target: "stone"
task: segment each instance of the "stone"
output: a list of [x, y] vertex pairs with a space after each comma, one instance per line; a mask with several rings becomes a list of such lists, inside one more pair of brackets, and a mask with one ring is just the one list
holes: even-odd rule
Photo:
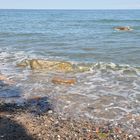
[[42, 98], [40, 96], [36, 96], [31, 98], [28, 100], [34, 101], [38, 101]]
[[4, 81], [5, 83], [10, 85], [15, 83], [13, 82], [15, 81], [10, 80], [5, 76], [0, 74], [0, 81]]
[[55, 77], [52, 79], [52, 83], [57, 84], [63, 84], [72, 85], [76, 84], [76, 79], [72, 78], [74, 79], [67, 78]]
[[129, 26], [121, 26], [113, 28], [118, 31], [132, 31], [133, 29]]
[[7, 80], [7, 77], [2, 75], [0, 75], [0, 80]]
[[50, 110], [49, 109], [48, 114], [52, 114], [53, 112], [54, 111]]
[[10, 116], [10, 113], [9, 112], [0, 111], [0, 116], [8, 116], [6, 117]]

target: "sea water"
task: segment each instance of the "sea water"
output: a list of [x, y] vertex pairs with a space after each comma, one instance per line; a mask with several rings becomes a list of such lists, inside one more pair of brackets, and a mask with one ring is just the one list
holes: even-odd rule
[[[126, 116], [131, 114], [133, 118], [138, 118], [140, 113], [140, 10], [0, 10], [0, 70], [2, 74], [4, 74], [15, 81], [15, 85], [7, 88], [1, 88], [0, 94], [0, 98], [6, 100], [18, 98], [27, 98], [37, 96], [45, 97], [47, 95], [54, 104], [54, 110], [59, 113], [75, 116], [82, 116], [93, 119], [114, 120], [124, 120]], [[73, 73], [67, 74], [34, 72], [28, 68], [20, 69], [16, 67], [16, 64], [25, 59], [39, 59], [67, 61], [77, 65], [87, 65], [91, 70], [80, 73]], [[65, 76], [77, 78], [77, 82], [74, 86], [60, 85], [56, 85], [51, 82], [52, 77], [57, 76]], [[115, 31], [113, 28], [117, 26], [129, 26], [134, 29], [131, 31]], [[131, 125], [131, 120], [127, 120]]]

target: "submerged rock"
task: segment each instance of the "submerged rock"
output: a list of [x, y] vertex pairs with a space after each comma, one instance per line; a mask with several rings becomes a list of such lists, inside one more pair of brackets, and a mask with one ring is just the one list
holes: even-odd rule
[[74, 79], [70, 78], [63, 78], [59, 77], [55, 77], [52, 79], [52, 83], [57, 84], [63, 84], [72, 85], [76, 84], [76, 79], [72, 78]]
[[37, 70], [44, 69], [48, 71], [55, 71], [66, 72], [70, 72], [74, 70], [73, 66], [72, 64], [68, 62], [58, 61], [53, 61], [45, 60], [37, 59], [34, 59], [30, 60], [25, 60], [18, 64], [17, 66], [23, 67], [27, 67], [28, 66], [33, 70]]
[[69, 62], [63, 61], [53, 61], [47, 60], [37, 59], [34, 59], [30, 60], [24, 60], [18, 64], [17, 65], [17, 66], [22, 67], [29, 67], [33, 70], [44, 70], [48, 72], [49, 71], [65, 72], [80, 72], [89, 71], [90, 69], [90, 68], [86, 66], [82, 66], [74, 65]]
[[121, 31], [132, 31], [133, 29], [129, 26], [118, 26], [120, 27], [115, 27], [114, 30]]
[[5, 76], [1, 74], [0, 75], [0, 81], [2, 81], [6, 84], [9, 84], [10, 85], [14, 83], [14, 81], [10, 80]]

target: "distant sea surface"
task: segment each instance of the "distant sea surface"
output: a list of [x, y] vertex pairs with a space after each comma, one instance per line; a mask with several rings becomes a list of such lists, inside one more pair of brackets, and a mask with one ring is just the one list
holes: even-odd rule
[[[71, 114], [81, 114], [90, 117], [97, 118], [114, 119], [119, 120], [129, 113], [134, 113], [136, 116], [140, 111], [140, 10], [0, 10], [0, 63], [1, 73], [5, 74], [18, 82], [15, 88], [20, 88], [22, 95], [26, 97], [35, 95], [48, 96], [55, 100], [56, 108], [59, 112]], [[31, 59], [33, 58], [56, 60], [62, 60], [77, 64], [89, 65], [92, 71], [81, 73], [74, 73], [73, 76], [77, 78], [78, 82], [75, 86], [68, 87], [63, 85], [54, 85], [49, 81], [53, 75], [31, 73], [31, 71], [27, 69], [23, 70], [19, 70], [16, 66], [17, 63], [24, 59]], [[117, 26], [130, 26], [134, 31], [115, 31], [113, 28]], [[3, 90], [0, 95], [1, 98], [11, 97], [17, 93], [12, 91], [8, 93]], [[110, 117], [106, 111], [113, 112]], [[102, 111], [105, 115], [98, 113]]]
[[[111, 62], [121, 64], [128, 64], [136, 66], [140, 66], [140, 16], [140, 10], [83, 10], [20, 10], [0, 10], [0, 48], [9, 50], [10, 52], [17, 51], [15, 52], [22, 51], [29, 55], [34, 55], [42, 57], [48, 57], [61, 58], [65, 60], [85, 62], [97, 62], [101, 61], [106, 62]], [[112, 29], [116, 26], [130, 26], [135, 30], [131, 32], [117, 32]]]

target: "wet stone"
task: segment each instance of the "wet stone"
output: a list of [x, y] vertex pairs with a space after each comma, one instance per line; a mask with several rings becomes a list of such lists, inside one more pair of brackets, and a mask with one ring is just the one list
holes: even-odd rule
[[129, 26], [118, 26], [120, 27], [116, 27], [113, 29], [120, 31], [132, 31], [133, 29]]
[[52, 83], [57, 84], [61, 84], [72, 85], [76, 84], [76, 79], [68, 78], [55, 77], [52, 79]]

